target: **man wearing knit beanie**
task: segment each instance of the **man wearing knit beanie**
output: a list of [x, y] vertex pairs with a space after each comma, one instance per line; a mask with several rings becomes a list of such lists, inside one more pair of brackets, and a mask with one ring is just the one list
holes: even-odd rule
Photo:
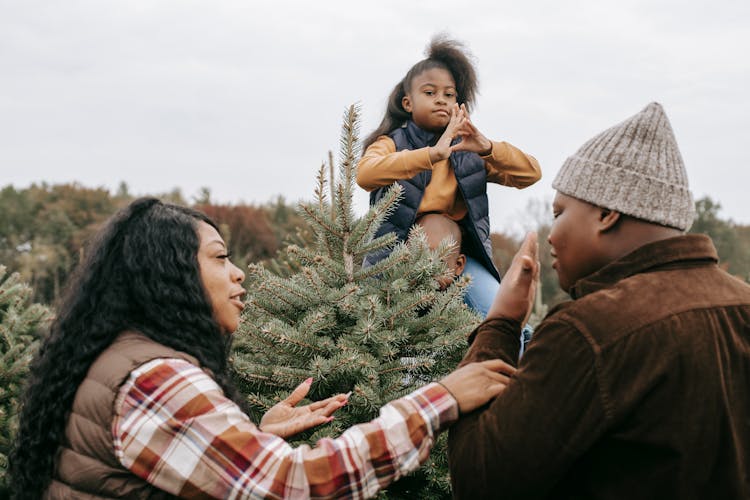
[[[449, 455], [455, 497], [465, 498], [750, 498], [750, 286], [720, 270], [715, 249], [708, 236], [684, 234], [693, 220], [693, 204], [682, 159], [667, 117], [660, 105], [653, 102], [636, 115], [592, 138], [564, 163], [552, 186], [558, 191], [553, 204], [555, 218], [549, 238], [559, 283], [573, 299], [553, 309], [539, 326], [506, 391], [484, 409], [464, 418], [450, 430]], [[471, 334], [472, 345], [463, 363], [499, 357], [513, 364], [518, 348], [518, 334], [532, 305], [538, 270], [536, 235], [528, 235], [505, 276], [486, 321]]]

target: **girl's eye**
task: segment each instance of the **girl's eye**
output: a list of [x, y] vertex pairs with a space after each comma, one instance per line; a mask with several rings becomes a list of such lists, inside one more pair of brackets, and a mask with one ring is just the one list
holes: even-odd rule
[[430, 90], [427, 90], [426, 89], [425, 94], [430, 96], [434, 94], [434, 92]]
[[225, 260], [227, 259], [232, 255], [228, 253], [224, 254], [217, 255], [217, 258], [220, 259]]

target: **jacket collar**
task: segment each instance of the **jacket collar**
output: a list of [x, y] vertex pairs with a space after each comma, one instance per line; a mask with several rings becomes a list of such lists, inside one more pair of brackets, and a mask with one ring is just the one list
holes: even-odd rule
[[[401, 127], [404, 131], [410, 143], [413, 147], [418, 148], [433, 146], [437, 143], [442, 134], [433, 133], [420, 128], [411, 120], [407, 120]], [[451, 141], [451, 145], [457, 144], [461, 141], [461, 137], [456, 137]], [[454, 152], [450, 154], [452, 158], [466, 152]]]
[[718, 260], [717, 252], [710, 238], [704, 235], [690, 234], [667, 239], [647, 244], [639, 248], [575, 283], [570, 290], [570, 294], [573, 299], [577, 299], [589, 294], [611, 286], [626, 278], [640, 273], [654, 270], [679, 266], [716, 264]]
[[411, 120], [407, 120], [403, 127], [410, 143], [412, 143], [416, 148], [420, 148], [428, 146], [433, 146], [439, 138], [437, 134], [424, 130], [419, 127]]

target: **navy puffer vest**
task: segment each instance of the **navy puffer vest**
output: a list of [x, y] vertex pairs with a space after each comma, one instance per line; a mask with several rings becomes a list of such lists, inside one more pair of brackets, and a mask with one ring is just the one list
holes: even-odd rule
[[[491, 244], [487, 193], [487, 175], [484, 162], [476, 153], [466, 152], [453, 152], [449, 158], [458, 182], [459, 190], [465, 201], [468, 211], [467, 216], [459, 223], [464, 229], [463, 247], [465, 252], [477, 260], [500, 282], [500, 276], [491, 259], [492, 251]], [[403, 196], [395, 211], [385, 220], [376, 233], [376, 238], [391, 232], [396, 234], [399, 241], [406, 241], [411, 227], [414, 223], [425, 189], [431, 178], [431, 171], [424, 171], [409, 179], [396, 181], [403, 188]], [[420, 128], [409, 119], [406, 125], [391, 132], [388, 136], [394, 141], [397, 151], [414, 150], [434, 145], [440, 137]], [[370, 193], [370, 206], [378, 202], [391, 186], [387, 186]], [[386, 257], [389, 252], [379, 252], [368, 256], [364, 263], [371, 265]]]

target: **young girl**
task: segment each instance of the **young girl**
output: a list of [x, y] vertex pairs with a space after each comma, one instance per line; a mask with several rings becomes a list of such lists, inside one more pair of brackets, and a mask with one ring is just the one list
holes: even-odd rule
[[[487, 192], [487, 181], [523, 189], [540, 179], [541, 173], [537, 160], [506, 142], [491, 142], [475, 127], [469, 116], [477, 91], [477, 80], [474, 67], [459, 42], [435, 37], [428, 48], [427, 58], [415, 64], [395, 87], [388, 100], [387, 111], [380, 125], [364, 142], [365, 151], [358, 165], [357, 183], [370, 193], [370, 204], [375, 204], [395, 181], [403, 187], [403, 197], [397, 208], [380, 227], [376, 237], [393, 231], [400, 241], [404, 241], [417, 217], [429, 213], [443, 214], [458, 222], [465, 234], [463, 251], [468, 256], [464, 272], [473, 278], [466, 296], [467, 304], [485, 317], [499, 284], [500, 276], [492, 260]], [[373, 264], [388, 255], [382, 252], [368, 257], [367, 262]]]

